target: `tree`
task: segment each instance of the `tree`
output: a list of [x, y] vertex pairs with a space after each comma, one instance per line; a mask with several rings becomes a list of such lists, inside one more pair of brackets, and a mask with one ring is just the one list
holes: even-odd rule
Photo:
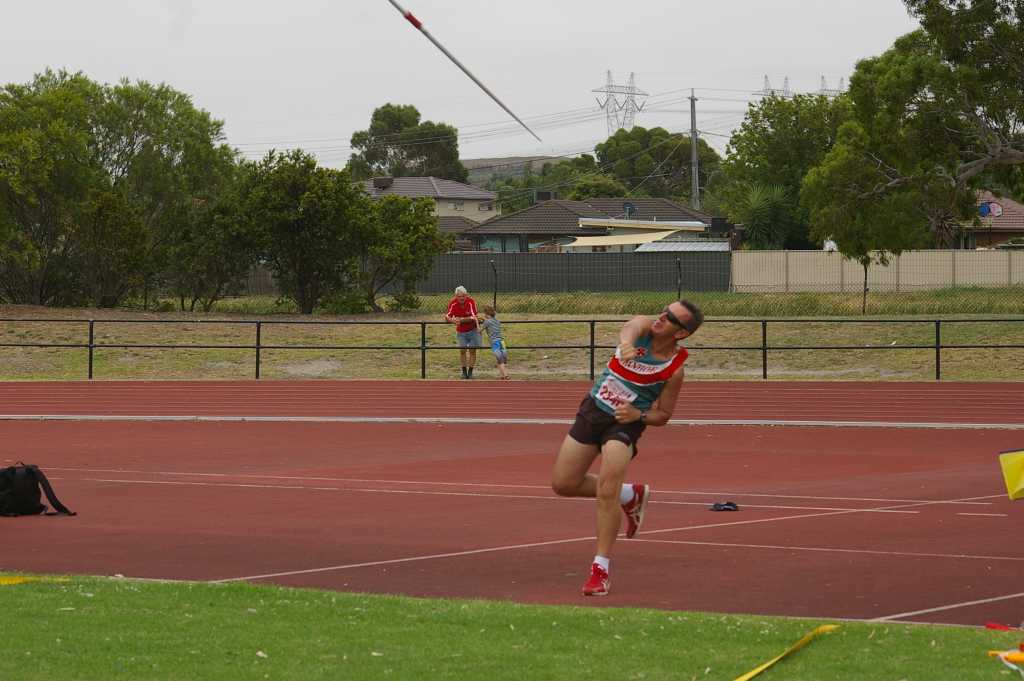
[[[167, 265], [167, 249], [174, 240], [189, 204], [209, 183], [211, 173], [221, 161], [233, 158], [233, 152], [222, 142], [222, 123], [193, 106], [189, 97], [165, 85], [122, 82], [115, 86], [96, 84], [81, 74], [45, 71], [26, 85], [7, 85], [0, 94], [0, 217], [5, 223], [6, 240], [0, 246], [0, 285], [7, 300], [40, 304], [75, 304], [81, 301], [112, 306], [144, 287], [142, 282], [154, 280]], [[135, 250], [117, 277], [99, 278], [97, 273], [79, 269], [99, 261], [114, 266], [109, 254], [98, 253], [95, 249], [137, 247], [138, 225], [144, 230], [143, 258], [136, 257]]]
[[309, 314], [327, 297], [346, 291], [354, 276], [354, 271], [367, 234], [367, 217], [372, 209], [369, 198], [352, 181], [349, 172], [318, 167], [314, 158], [300, 149], [283, 154], [270, 152], [255, 168], [252, 186], [246, 198], [246, 216], [250, 223], [259, 226], [260, 250], [284, 295], [294, 300], [302, 313]]
[[[660, 127], [648, 129], [637, 126], [628, 131], [620, 129], [603, 143], [598, 144], [595, 148], [598, 164], [629, 190], [626, 195], [671, 198], [689, 202], [691, 193], [691, 141], [689, 135], [673, 134]], [[721, 160], [716, 151], [702, 140], [698, 140], [698, 158], [700, 187], [708, 187], [719, 168]]]
[[376, 298], [387, 288], [393, 289], [392, 309], [418, 308], [419, 303], [416, 293], [416, 283], [428, 276], [436, 256], [451, 249], [453, 239], [439, 230], [432, 199], [413, 199], [397, 196], [385, 196], [372, 202], [368, 223], [368, 234], [361, 250], [358, 265], [354, 275], [356, 288], [366, 309], [376, 312], [383, 311]]
[[890, 200], [917, 207], [917, 219], [925, 224], [933, 243], [948, 247], [957, 245], [964, 223], [975, 217], [976, 190], [989, 187], [1019, 189], [1019, 168], [1024, 161], [1024, 39], [1024, 6], [1011, 0], [905, 0], [912, 15], [921, 20], [923, 29], [902, 37], [884, 55], [860, 62], [851, 81], [852, 120], [858, 129], [846, 138], [850, 147], [835, 158], [867, 166], [871, 172], [834, 172], [836, 177], [855, 179], [856, 184], [836, 185], [834, 190], [854, 194], [861, 200], [887, 204]]
[[787, 237], [792, 231], [792, 218], [791, 203], [784, 187], [777, 185], [746, 184], [742, 186], [743, 192], [737, 192], [730, 215], [737, 222], [744, 226], [744, 243], [752, 249], [761, 250], [779, 250], [784, 248]]
[[101, 308], [113, 308], [120, 304], [130, 293], [140, 290], [143, 284], [144, 263], [147, 256], [148, 234], [141, 217], [122, 192], [111, 190], [99, 190], [89, 196], [79, 212], [69, 240], [69, 257], [75, 283], [62, 298], [69, 304], [81, 304]]
[[844, 189], [850, 187], [860, 187], [872, 181], [876, 170], [863, 161], [868, 138], [857, 123], [849, 122], [840, 128], [838, 141], [820, 165], [809, 172], [803, 183], [801, 201], [810, 214], [811, 237], [820, 242], [832, 238], [842, 256], [858, 261], [863, 269], [862, 313], [866, 312], [868, 271], [871, 264], [887, 265], [891, 255], [898, 255], [904, 250], [920, 246], [926, 235], [920, 220], [917, 197], [907, 192], [878, 196]]
[[540, 173], [533, 172], [532, 164], [526, 166], [524, 174], [518, 177], [496, 178], [487, 184], [489, 189], [499, 194], [498, 200], [505, 212], [511, 212], [526, 208], [533, 204], [535, 191], [549, 191], [555, 198], [564, 199], [570, 198], [576, 184], [587, 178], [611, 177], [601, 173], [593, 156], [585, 153], [578, 157], [558, 162], [546, 162], [541, 166]]
[[122, 79], [117, 85], [104, 87], [104, 103], [97, 113], [98, 122], [93, 145], [96, 160], [115, 189], [123, 193], [140, 216], [148, 234], [147, 257], [143, 266], [146, 292], [166, 279], [171, 263], [171, 253], [186, 224], [194, 202], [207, 196], [233, 161], [236, 153], [224, 144], [223, 122], [212, 118], [209, 113], [194, 106], [189, 96], [164, 84], [154, 85], [144, 81], [132, 83]]
[[369, 128], [353, 134], [351, 138], [352, 153], [347, 167], [355, 180], [367, 179], [376, 175], [401, 176], [434, 176], [461, 182], [467, 182], [468, 172], [459, 160], [458, 143], [458, 130], [447, 124], [420, 120], [420, 112], [412, 105], [394, 105], [390, 103], [376, 109], [372, 114]]
[[205, 196], [194, 200], [187, 214], [184, 226], [171, 248], [168, 281], [181, 309], [195, 310], [197, 304], [204, 311], [209, 311], [217, 300], [239, 288], [257, 259], [258, 238], [255, 227], [247, 220], [243, 197], [251, 190], [256, 164], [246, 163], [223, 168], [224, 174]]
[[936, 96], [962, 123], [959, 141], [960, 163], [946, 172], [960, 185], [965, 185], [977, 176], [1024, 164], [1024, 26], [1024, 5], [1018, 0], [904, 0], [912, 16], [919, 19], [925, 32], [933, 42], [946, 72], [942, 83], [951, 86], [950, 91]]
[[780, 248], [806, 248], [812, 245], [808, 238], [809, 222], [806, 210], [802, 209], [799, 202], [800, 187], [806, 173], [818, 164], [834, 143], [839, 126], [849, 117], [849, 104], [845, 96], [832, 100], [823, 96], [806, 95], [784, 98], [773, 95], [749, 106], [743, 122], [730, 140], [722, 166], [723, 180], [715, 198], [733, 222], [747, 222], [744, 217], [751, 187], [779, 187], [783, 195], [777, 204], [779, 224], [786, 227]]
[[84, 203], [101, 180], [90, 151], [96, 103], [102, 96], [100, 88], [80, 74], [47, 71], [38, 75], [27, 85], [9, 84], [0, 93], [0, 217], [4, 239], [0, 246], [0, 295], [10, 303], [44, 305], [69, 302], [74, 276], [70, 257], [71, 235]]
[[613, 178], [606, 175], [589, 175], [582, 178], [574, 184], [569, 195], [569, 199], [584, 201], [591, 198], [613, 198], [626, 196], [628, 190], [619, 182]]

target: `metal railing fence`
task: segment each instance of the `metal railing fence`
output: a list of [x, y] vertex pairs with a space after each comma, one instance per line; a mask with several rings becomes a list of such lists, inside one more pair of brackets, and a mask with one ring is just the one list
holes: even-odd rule
[[[254, 354], [254, 379], [260, 379], [262, 352], [284, 350], [389, 350], [418, 351], [420, 355], [420, 378], [427, 379], [427, 352], [460, 350], [459, 345], [433, 344], [428, 342], [427, 326], [451, 326], [448, 322], [434, 321], [223, 320], [90, 319], [0, 318], [0, 323], [87, 324], [87, 341], [82, 343], [0, 342], [0, 348], [60, 348], [85, 350], [88, 354], [87, 379], [94, 379], [94, 357], [97, 350], [122, 349], [208, 350], [251, 350]], [[760, 343], [745, 345], [718, 345], [686, 344], [689, 351], [720, 350], [761, 353], [761, 379], [767, 380], [769, 375], [769, 353], [786, 352], [852, 350], [934, 350], [934, 380], [942, 380], [942, 350], [999, 349], [1024, 349], [1024, 343], [965, 343], [945, 344], [942, 339], [943, 326], [999, 323], [1024, 324], [1024, 318], [983, 318], [972, 319], [707, 319], [704, 324], [736, 323], [758, 325], [760, 333]], [[781, 324], [866, 324], [925, 325], [933, 328], [930, 343], [874, 345], [774, 345], [769, 343], [769, 326]], [[252, 327], [255, 341], [251, 344], [107, 343], [96, 341], [96, 326], [103, 325], [146, 324], [248, 325]], [[373, 325], [378, 326], [419, 326], [420, 343], [414, 345], [344, 344], [339, 345], [267, 344], [262, 342], [264, 327], [286, 325], [345, 326]], [[584, 350], [588, 352], [590, 378], [594, 379], [597, 369], [597, 350], [613, 350], [615, 345], [597, 343], [596, 325], [600, 323], [623, 323], [622, 319], [587, 319], [581, 320], [561, 320], [557, 323], [588, 325], [589, 342], [585, 344], [538, 345], [534, 344], [510, 345], [508, 350]], [[503, 326], [538, 324], [551, 324], [551, 320], [502, 320]]]

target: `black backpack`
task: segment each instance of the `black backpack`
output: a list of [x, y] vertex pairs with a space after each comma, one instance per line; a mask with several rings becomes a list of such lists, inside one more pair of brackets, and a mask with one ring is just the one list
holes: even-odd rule
[[[51, 515], [62, 514], [72, 516], [77, 515], [65, 507], [57, 498], [48, 480], [41, 470], [36, 465], [25, 465], [19, 461], [18, 465], [0, 469], [0, 516], [36, 515], [41, 514]], [[40, 486], [45, 493], [47, 499], [53, 508], [54, 512], [47, 512], [47, 507], [40, 502], [41, 497]]]

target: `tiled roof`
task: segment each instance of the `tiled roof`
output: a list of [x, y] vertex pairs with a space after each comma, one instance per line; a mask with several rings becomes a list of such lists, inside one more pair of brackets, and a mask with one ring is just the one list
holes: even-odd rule
[[607, 230], [600, 228], [581, 228], [578, 221], [580, 217], [603, 219], [624, 217], [623, 203], [627, 202], [633, 205], [635, 213], [631, 211], [630, 218], [641, 220], [689, 221], [698, 220], [710, 224], [711, 217], [688, 208], [668, 199], [653, 198], [608, 198], [583, 201], [555, 200], [544, 201], [516, 212], [492, 218], [473, 230], [470, 234], [545, 234], [578, 236], [602, 234]]
[[998, 217], [980, 217], [980, 225], [968, 226], [976, 231], [985, 231], [990, 229], [994, 231], [1024, 231], [1024, 205], [1006, 197], [998, 197], [987, 191], [980, 191], [978, 195], [978, 204], [996, 201], [1003, 209], [1002, 215]]
[[475, 228], [479, 223], [462, 216], [438, 216], [438, 225], [442, 233], [459, 234], [469, 229]]
[[677, 221], [696, 220], [710, 224], [711, 215], [691, 209], [677, 202], [664, 198], [594, 198], [586, 200], [589, 205], [613, 218], [626, 218], [624, 204], [629, 203], [632, 207], [629, 218], [640, 220], [673, 220]]
[[562, 200], [548, 200], [509, 214], [495, 217], [482, 223], [470, 233], [475, 234], [505, 234], [514, 233], [527, 234], [586, 235], [603, 234], [605, 229], [584, 229], [579, 226], [579, 217], [605, 218], [609, 217], [585, 202]]
[[412, 198], [427, 197], [437, 199], [459, 199], [492, 200], [497, 199], [497, 194], [477, 187], [450, 180], [434, 177], [390, 177], [391, 185], [383, 188], [375, 187], [375, 180], [364, 180], [362, 184], [364, 189], [371, 197], [375, 198], [386, 195], [397, 195]]

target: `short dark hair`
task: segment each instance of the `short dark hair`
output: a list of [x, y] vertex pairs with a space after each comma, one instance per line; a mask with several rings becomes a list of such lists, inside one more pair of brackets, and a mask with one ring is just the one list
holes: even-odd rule
[[680, 299], [678, 303], [688, 310], [690, 317], [684, 327], [691, 335], [697, 331], [704, 321], [704, 314], [698, 306], [689, 300], [684, 299]]

